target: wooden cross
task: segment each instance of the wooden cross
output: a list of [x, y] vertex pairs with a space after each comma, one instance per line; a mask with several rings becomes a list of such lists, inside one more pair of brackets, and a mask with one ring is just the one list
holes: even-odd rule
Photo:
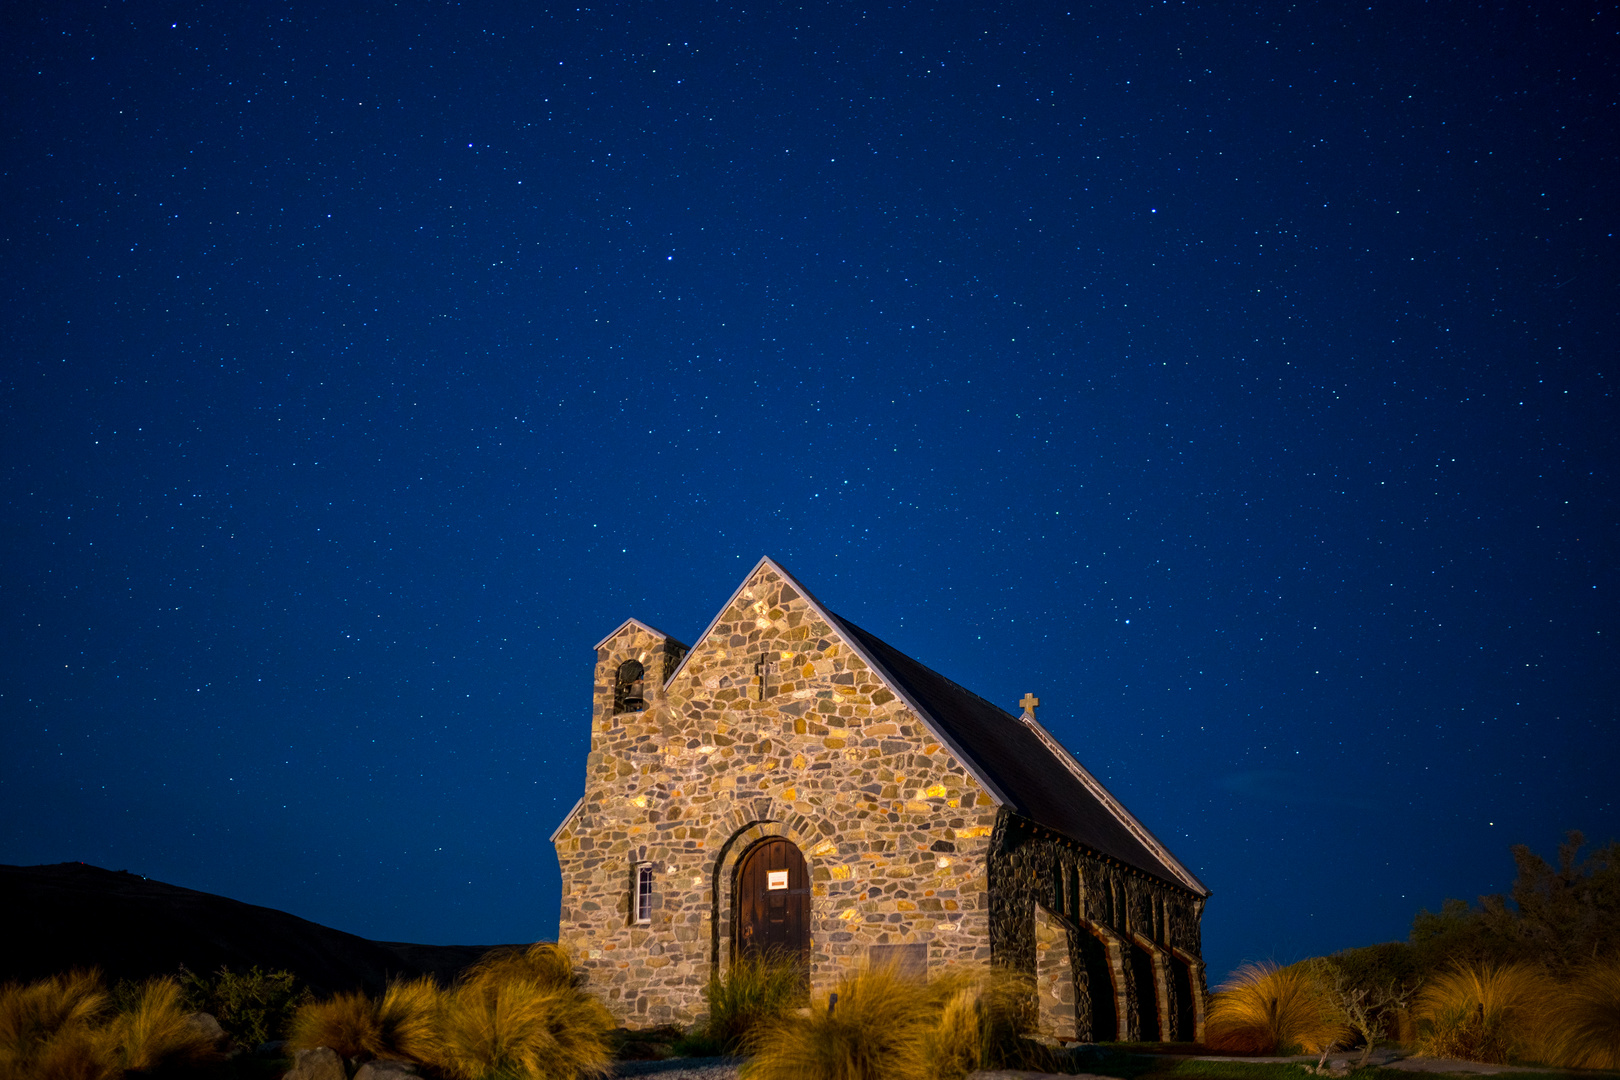
[[763, 702], [766, 696], [766, 681], [769, 658], [768, 654], [762, 654], [755, 666], [755, 677], [758, 694], [757, 700]]
[[1033, 719], [1035, 715], [1035, 708], [1040, 705], [1040, 700], [1031, 692], [1025, 694], [1018, 704], [1025, 710], [1025, 714]]

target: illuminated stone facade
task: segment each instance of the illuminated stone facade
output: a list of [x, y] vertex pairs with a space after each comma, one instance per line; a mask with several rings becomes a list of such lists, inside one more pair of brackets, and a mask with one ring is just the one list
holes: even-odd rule
[[[823, 1001], [838, 974], [885, 953], [873, 947], [902, 946], [905, 959], [935, 972], [955, 967], [984, 968], [995, 958], [1032, 970], [1035, 902], [1066, 931], [1091, 937], [1100, 930], [1030, 876], [1100, 858], [1076, 841], [1067, 855], [1035, 855], [1052, 841], [1019, 831], [1026, 822], [935, 720], [918, 715], [926, 706], [881, 664], [865, 634], [827, 612], [777, 565], [763, 559], [691, 650], [642, 623], [630, 620], [598, 645], [585, 796], [553, 836], [564, 878], [559, 940], [577, 956], [595, 993], [629, 1026], [697, 1022], [705, 1011], [702, 991], [712, 973], [730, 963], [736, 931], [732, 895], [739, 858], [765, 836], [786, 837], [801, 851], [809, 872], [809, 953], [812, 1000]], [[1120, 873], [1154, 910], [1201, 910], [1203, 894], [1139, 871]], [[1132, 941], [1142, 953], [1152, 944], [1153, 923], [1138, 922], [1111, 944], [1128, 968]], [[1088, 993], [1084, 958], [1067, 992], [1070, 1005]], [[651, 867], [650, 903], [636, 904], [637, 877]], [[1112, 868], [1100, 862], [1087, 880], [1098, 889]], [[1195, 915], [1188, 956], [1197, 956]]]

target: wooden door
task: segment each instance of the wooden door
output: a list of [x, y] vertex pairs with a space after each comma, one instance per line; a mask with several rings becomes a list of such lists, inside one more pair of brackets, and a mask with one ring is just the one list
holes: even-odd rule
[[805, 963], [809, 959], [809, 885], [806, 865], [797, 847], [786, 839], [775, 837], [761, 842], [745, 854], [738, 869], [736, 881], [736, 956], [768, 956]]

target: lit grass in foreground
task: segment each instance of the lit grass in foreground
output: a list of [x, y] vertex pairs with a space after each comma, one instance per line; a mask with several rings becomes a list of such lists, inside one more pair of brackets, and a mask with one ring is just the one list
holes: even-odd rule
[[1320, 1053], [1343, 1040], [1348, 1033], [1342, 1016], [1322, 983], [1304, 963], [1284, 968], [1268, 963], [1245, 965], [1232, 974], [1210, 1000], [1206, 1025], [1206, 1044], [1215, 1052], [1276, 1054], [1300, 1048], [1304, 1053]]
[[77, 971], [24, 985], [10, 984], [0, 988], [0, 1080], [115, 1080], [129, 1070], [147, 1071], [174, 1065], [199, 1065], [219, 1059], [211, 1039], [188, 1023], [178, 984], [172, 978], [151, 979], [140, 987], [128, 1009], [114, 1013], [98, 972]]

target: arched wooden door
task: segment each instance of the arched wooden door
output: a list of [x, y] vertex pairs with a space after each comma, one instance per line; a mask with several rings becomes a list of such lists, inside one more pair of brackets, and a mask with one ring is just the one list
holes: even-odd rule
[[741, 957], [767, 956], [807, 963], [809, 955], [810, 890], [806, 865], [798, 848], [790, 841], [779, 836], [764, 840], [746, 852], [739, 865], [736, 878], [736, 946], [734, 955]]

